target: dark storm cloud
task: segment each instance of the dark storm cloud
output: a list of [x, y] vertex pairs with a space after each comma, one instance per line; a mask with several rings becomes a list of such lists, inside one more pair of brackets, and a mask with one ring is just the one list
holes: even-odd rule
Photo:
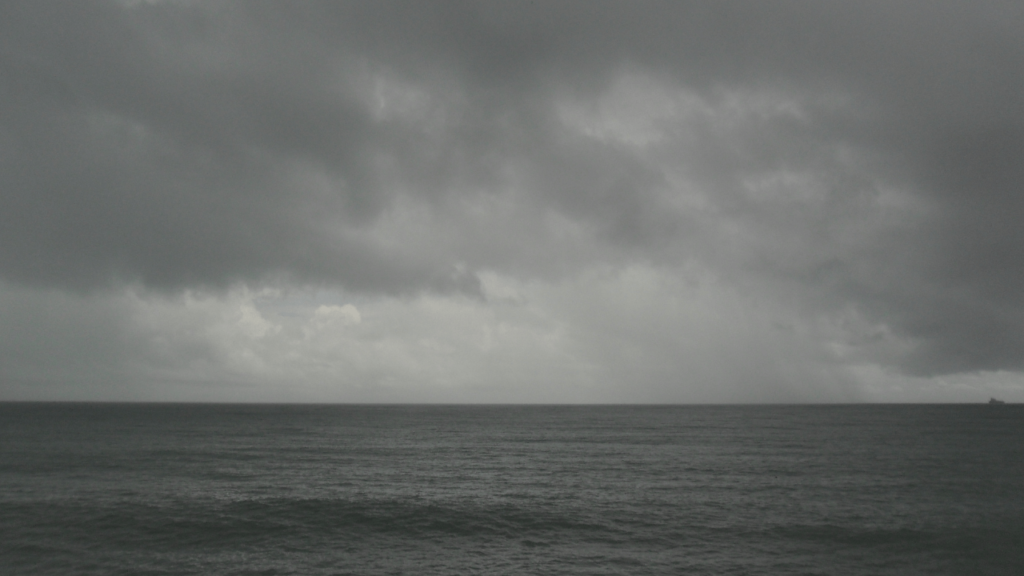
[[[375, 292], [478, 290], [473, 272], [489, 267], [524, 276], [548, 275], [600, 260], [639, 259], [669, 264], [697, 257], [755, 285], [775, 280], [826, 310], [851, 305], [915, 345], [912, 354], [894, 361], [916, 374], [1024, 368], [1024, 271], [1021, 192], [1024, 143], [1024, 8], [1013, 2], [646, 2], [246, 3], [169, 1], [156, 3], [6, 2], [0, 18], [0, 274], [9, 281], [53, 287], [95, 287], [121, 280], [168, 288], [281, 278]], [[694, 144], [673, 148], [694, 180], [710, 191], [712, 209], [694, 215], [673, 209], [661, 158], [570, 132], [558, 118], [558, 101], [592, 102], [626, 69], [651, 74], [714, 103], [731, 94], [773, 93], [801, 104], [799, 118], [769, 117], [724, 133], [711, 120]], [[739, 194], [744, 178], [775, 170], [815, 174], [830, 187], [828, 201], [808, 212]], [[868, 204], [887, 186], [902, 189], [923, 207], [919, 220], [891, 224], [868, 242], [849, 245], [839, 224], [874, 214]], [[415, 199], [434, 235], [399, 247], [373, 232], [406, 196]], [[517, 227], [468, 223], [463, 202], [500, 196], [517, 187]], [[586, 230], [580, 245], [544, 248], [555, 236], [537, 222], [552, 211]], [[376, 90], [396, 89], [401, 115], [374, 108]], [[757, 240], [736, 245], [717, 218], [726, 219]], [[861, 160], [856, 175], [838, 161], [838, 149], [852, 149]]]

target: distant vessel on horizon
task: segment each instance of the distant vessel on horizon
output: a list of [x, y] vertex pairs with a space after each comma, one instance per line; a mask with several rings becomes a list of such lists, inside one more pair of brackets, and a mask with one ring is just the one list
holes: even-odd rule
[[993, 405], [1000, 405], [1005, 404], [1005, 401], [997, 399], [993, 397], [989, 400], [988, 404]]

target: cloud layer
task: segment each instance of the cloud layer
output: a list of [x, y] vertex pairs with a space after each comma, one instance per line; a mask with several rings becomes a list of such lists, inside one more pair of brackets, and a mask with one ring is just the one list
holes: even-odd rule
[[[366, 2], [11, 2], [0, 8], [0, 266], [6, 387], [14, 397], [502, 401], [765, 401], [968, 398], [937, 391], [952, 377], [969, 389], [1022, 394], [1016, 375], [1024, 366], [1024, 234], [1021, 230], [1024, 136], [1024, 9], [1016, 2], [655, 2]], [[893, 392], [913, 381], [923, 396]], [[76, 341], [76, 329], [110, 337]], [[169, 381], [195, 383], [168, 393]]]

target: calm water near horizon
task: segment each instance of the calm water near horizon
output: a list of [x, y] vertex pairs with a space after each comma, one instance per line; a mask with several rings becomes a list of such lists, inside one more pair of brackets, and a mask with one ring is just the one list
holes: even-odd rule
[[0, 574], [440, 575], [445, 574], [1024, 574], [1024, 405], [949, 405], [735, 406], [443, 406], [0, 403]]

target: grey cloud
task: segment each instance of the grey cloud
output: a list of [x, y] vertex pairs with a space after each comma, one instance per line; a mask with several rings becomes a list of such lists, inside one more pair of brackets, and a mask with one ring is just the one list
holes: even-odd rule
[[[300, 283], [338, 284], [357, 291], [400, 293], [425, 289], [479, 293], [474, 271], [491, 267], [526, 277], [548, 276], [601, 261], [651, 260], [667, 265], [697, 258], [751, 286], [781, 285], [819, 312], [850, 305], [914, 343], [916, 352], [894, 361], [913, 374], [1023, 368], [1022, 215], [1020, 154], [1024, 147], [1023, 9], [1016, 2], [592, 2], [155, 3], [128, 8], [116, 3], [7, 3], [0, 18], [0, 276], [11, 281], [53, 287], [97, 287], [118, 279], [166, 288], [283, 278]], [[712, 123], [694, 144], [663, 146], [655, 156], [572, 134], [560, 123], [554, 106], [559, 98], [597, 99], [623, 70], [637, 70], [667, 79], [714, 104], [732, 93], [775, 93], [800, 103], [802, 118], [769, 117], [723, 133]], [[826, 192], [820, 202], [770, 202], [743, 193], [743, 178], [787, 170], [811, 175]], [[425, 93], [419, 116], [380, 118], [367, 97], [375, 74], [394, 78]], [[394, 246], [371, 233], [407, 194], [431, 211], [417, 245]], [[710, 208], [694, 212], [677, 209], [662, 166], [674, 162], [707, 191]], [[513, 214], [522, 224], [474, 222], [460, 203], [500, 196], [518, 185]], [[901, 189], [923, 207], [917, 219], [894, 222], [879, 199], [887, 187]], [[585, 230], [579, 246], [543, 248], [559, 235], [537, 223], [551, 211]], [[295, 179], [303, 170], [321, 175], [317, 187]], [[843, 162], [843, 150], [854, 151], [856, 166]]]

